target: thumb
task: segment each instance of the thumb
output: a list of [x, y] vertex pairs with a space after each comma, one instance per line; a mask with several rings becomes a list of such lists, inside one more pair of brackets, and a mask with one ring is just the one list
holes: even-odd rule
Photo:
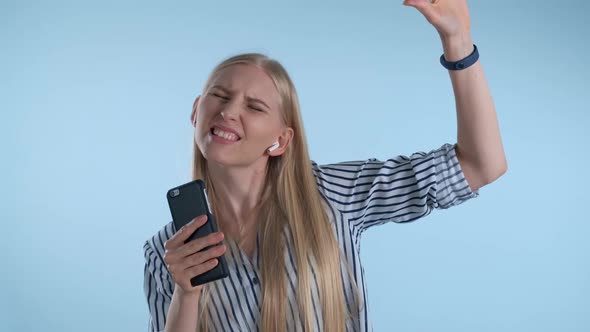
[[408, 6], [414, 7], [428, 19], [430, 19], [433, 13], [432, 12], [433, 9], [430, 1], [428, 0], [404, 0], [403, 5]]

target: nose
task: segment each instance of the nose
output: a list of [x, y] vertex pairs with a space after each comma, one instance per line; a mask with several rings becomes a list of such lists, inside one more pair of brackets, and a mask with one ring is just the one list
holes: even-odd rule
[[240, 104], [238, 100], [234, 99], [227, 103], [226, 103], [224, 109], [223, 107], [220, 113], [224, 120], [237, 120], [239, 116], [240, 108]]

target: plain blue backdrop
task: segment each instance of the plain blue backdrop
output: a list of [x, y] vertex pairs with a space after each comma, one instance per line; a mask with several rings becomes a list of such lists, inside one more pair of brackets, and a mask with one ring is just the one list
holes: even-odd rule
[[[443, 48], [436, 31], [415, 8], [403, 6], [400, 1], [248, 2], [60, 2], [2, 1], [0, 8], [0, 141], [1, 147], [0, 220], [2, 224], [2, 245], [0, 331], [147, 331], [148, 310], [143, 291], [143, 242], [171, 219], [164, 195], [168, 188], [189, 181], [192, 131], [189, 118], [191, 107], [213, 65], [230, 55], [242, 52], [262, 52], [281, 61], [290, 73], [298, 90], [312, 159], [320, 163], [408, 155], [457, 141], [454, 97], [448, 72], [438, 63]], [[589, 118], [589, 1], [469, 1], [473, 35], [495, 103], [509, 168], [505, 176], [480, 190], [480, 197], [448, 210], [436, 210], [427, 217], [408, 224], [386, 224], [365, 233], [361, 245], [375, 331], [590, 331], [590, 227], [587, 215]]]

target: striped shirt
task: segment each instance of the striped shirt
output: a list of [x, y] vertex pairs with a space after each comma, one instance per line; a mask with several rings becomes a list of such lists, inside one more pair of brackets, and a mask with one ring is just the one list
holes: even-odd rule
[[[346, 322], [346, 331], [372, 331], [363, 266], [360, 257], [360, 236], [366, 229], [392, 221], [398, 223], [414, 221], [429, 214], [433, 208], [445, 209], [479, 196], [479, 191], [472, 192], [456, 157], [455, 145], [446, 143], [428, 153], [417, 152], [408, 157], [402, 155], [383, 161], [372, 159], [321, 165], [311, 162], [319, 190], [331, 210], [328, 214], [334, 227], [340, 248], [352, 270], [360, 292], [360, 307], [352, 309], [351, 305], [354, 301], [351, 282], [345, 268], [341, 270], [348, 307], [354, 317]], [[247, 256], [233, 241], [226, 241], [227, 248], [226, 256], [230, 272], [229, 277], [212, 282], [211, 297], [207, 310], [210, 318], [210, 331], [255, 331], [259, 330], [261, 301], [259, 239], [257, 239], [252, 262]], [[163, 262], [164, 242], [175, 233], [174, 223], [170, 222], [144, 243], [145, 266], [144, 271], [144, 290], [149, 310], [148, 331], [163, 331], [175, 284]], [[297, 278], [290, 236], [286, 236], [285, 260], [288, 283], [287, 331], [303, 331], [301, 321], [294, 317], [300, 317], [295, 294]], [[322, 331], [321, 309], [314, 269], [312, 264], [312, 308], [315, 314], [314, 331]]]

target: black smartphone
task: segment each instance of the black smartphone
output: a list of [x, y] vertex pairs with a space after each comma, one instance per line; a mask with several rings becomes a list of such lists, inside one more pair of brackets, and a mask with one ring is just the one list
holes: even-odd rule
[[[206, 214], [208, 219], [206, 223], [198, 228], [185, 242], [186, 243], [196, 239], [218, 231], [218, 227], [215, 218], [212, 213], [208, 200], [205, 186], [202, 180], [198, 179], [168, 190], [166, 195], [176, 232], [196, 217]], [[218, 263], [214, 268], [200, 275], [196, 276], [191, 279], [191, 285], [195, 286], [226, 277], [229, 275], [227, 263], [224, 255], [217, 257]], [[220, 244], [215, 244], [200, 250], [203, 251]]]

